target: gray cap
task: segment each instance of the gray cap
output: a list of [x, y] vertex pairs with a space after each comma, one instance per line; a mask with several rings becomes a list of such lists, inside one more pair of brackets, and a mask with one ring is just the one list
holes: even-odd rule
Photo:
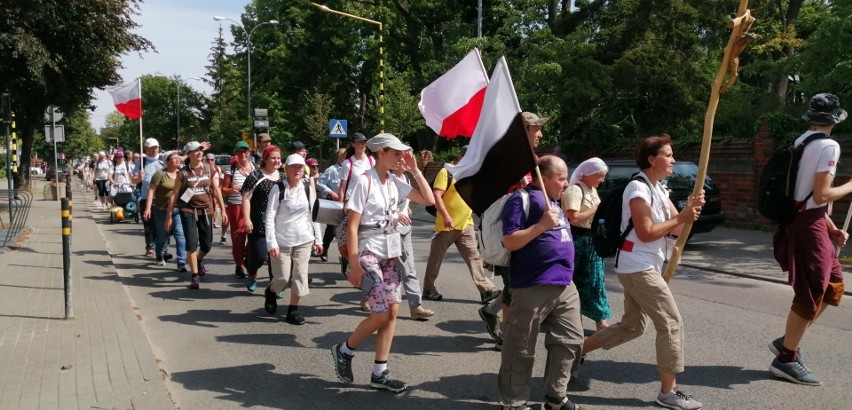
[[197, 141], [191, 141], [184, 146], [183, 151], [182, 149], [183, 154], [187, 154], [194, 151], [204, 147]]
[[371, 151], [376, 152], [381, 149], [385, 148], [389, 148], [401, 151], [407, 151], [412, 149], [411, 147], [404, 144], [394, 135], [387, 133], [380, 133], [367, 141], [367, 146]]
[[363, 134], [359, 132], [356, 132], [352, 134], [352, 142], [362, 142], [367, 140], [367, 138]]

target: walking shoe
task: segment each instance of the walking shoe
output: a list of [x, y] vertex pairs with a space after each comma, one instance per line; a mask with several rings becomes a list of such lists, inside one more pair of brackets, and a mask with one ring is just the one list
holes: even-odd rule
[[525, 402], [525, 404], [519, 405], [518, 406], [504, 405], [502, 406], [502, 410], [532, 410], [532, 407], [528, 406]]
[[335, 344], [331, 349], [332, 354], [335, 366], [335, 372], [339, 380], [345, 383], [351, 383], [355, 380], [352, 372], [351, 363], [354, 356], [343, 353], [340, 349], [342, 344]]
[[241, 266], [234, 266], [234, 277], [238, 279], [245, 279], [247, 275], [246, 275], [248, 272], [245, 267]]
[[266, 287], [264, 292], [265, 300], [264, 307], [267, 312], [272, 315], [276, 314], [277, 308], [277, 301], [275, 295], [272, 291], [270, 287]]
[[173, 257], [173, 255], [168, 252], [164, 252], [162, 256], [162, 259], [167, 262], [170, 261]]
[[323, 262], [327, 262], [327, 259], [328, 261], [327, 255], [323, 254], [324, 255], [320, 255], [320, 260]]
[[221, 236], [220, 239], [219, 244], [222, 245], [226, 244], [226, 238], [225, 236]]
[[199, 263], [198, 269], [199, 273], [198, 274], [199, 276], [203, 276], [206, 275], [207, 271], [206, 266], [203, 264], [205, 263]]
[[407, 389], [407, 385], [401, 381], [391, 377], [388, 369], [385, 369], [381, 375], [377, 376], [371, 372], [371, 379], [370, 386], [371, 388], [387, 390], [394, 393], [398, 393], [403, 392]]
[[[780, 356], [783, 347], [784, 335], [772, 341], [768, 346], [769, 350], [777, 357]], [[801, 349], [797, 347], [796, 352], [797, 361], [802, 362]]]
[[502, 351], [502, 349], [503, 341], [502, 336], [498, 335], [497, 340], [496, 338], [495, 343], [494, 350], [498, 351]]
[[580, 406], [574, 404], [569, 400], [567, 396], [561, 399], [554, 398], [549, 396], [545, 395], [545, 402], [543, 405], [543, 410], [579, 410]]
[[775, 358], [769, 368], [770, 372], [775, 376], [780, 378], [784, 378], [792, 382], [805, 385], [818, 386], [822, 384], [821, 380], [814, 376], [806, 366], [799, 360], [787, 363], [780, 362], [778, 358]]
[[295, 325], [303, 325], [305, 322], [304, 316], [303, 318], [298, 311], [292, 311], [287, 314], [285, 318], [285, 322]]
[[154, 256], [154, 251], [151, 249], [146, 249], [146, 251], [144, 255], [146, 257], [150, 257]]
[[428, 318], [434, 315], [434, 312], [428, 309], [423, 308], [421, 305], [416, 308], [411, 310], [411, 317], [413, 320], [424, 321], [428, 320]]
[[188, 286], [189, 289], [199, 289], [200, 287], [200, 279], [199, 275], [193, 274], [191, 280], [190, 284]]
[[691, 398], [691, 396], [685, 394], [676, 388], [670, 392], [666, 393], [659, 392], [656, 401], [659, 406], [677, 410], [695, 410], [700, 409], [703, 407], [702, 403], [696, 401]]
[[480, 318], [485, 322], [487, 333], [496, 341], [500, 337], [499, 316], [487, 312], [487, 305], [482, 307], [478, 310]]
[[256, 277], [248, 277], [246, 281], [246, 287], [249, 292], [253, 292], [256, 290], [257, 284]]
[[489, 290], [481, 294], [481, 301], [484, 305], [497, 297], [501, 295], [501, 291], [495, 288], [490, 290]]
[[436, 290], [424, 290], [422, 297], [429, 300], [438, 301], [443, 299], [443, 295], [441, 294]]
[[283, 291], [282, 291], [275, 293], [276, 299], [283, 299]]
[[164, 260], [162, 258], [158, 257], [155, 264], [157, 266], [165, 266], [166, 264]]
[[178, 264], [177, 267], [177, 271], [181, 273], [187, 272], [188, 271], [185, 264]]

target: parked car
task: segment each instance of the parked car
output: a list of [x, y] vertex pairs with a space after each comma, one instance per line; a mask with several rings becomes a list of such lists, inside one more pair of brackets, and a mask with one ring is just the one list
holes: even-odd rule
[[230, 158], [232, 158], [228, 155], [216, 155], [215, 158], [214, 162], [217, 167], [221, 169], [219, 170], [226, 171], [230, 166]]
[[[45, 175], [45, 179], [49, 181], [55, 179], [55, 171], [52, 165], [47, 168]], [[59, 166], [61, 177], [64, 181], [66, 177], [70, 175], [68, 167], [64, 164], [60, 164]]]
[[[698, 172], [698, 166], [693, 162], [681, 160], [677, 160], [673, 167], [673, 174], [660, 181], [667, 189], [671, 200], [679, 212], [686, 205], [688, 197], [692, 192]], [[691, 234], [710, 232], [725, 221], [725, 216], [722, 210], [720, 192], [716, 185], [708, 175], [704, 180], [705, 199], [706, 203], [698, 220], [693, 223]], [[603, 159], [609, 168], [605, 181], [597, 188], [602, 199], [611, 193], [617, 186], [630, 180], [640, 170], [633, 159]]]

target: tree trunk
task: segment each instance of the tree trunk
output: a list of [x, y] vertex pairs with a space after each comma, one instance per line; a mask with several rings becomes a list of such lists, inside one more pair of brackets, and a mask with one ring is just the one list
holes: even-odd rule
[[29, 125], [25, 125], [18, 130], [19, 141], [18, 143], [21, 148], [21, 153], [19, 160], [18, 172], [15, 178], [13, 179], [14, 189], [18, 189], [29, 186], [31, 155], [34, 135], [33, 131], [34, 127]]

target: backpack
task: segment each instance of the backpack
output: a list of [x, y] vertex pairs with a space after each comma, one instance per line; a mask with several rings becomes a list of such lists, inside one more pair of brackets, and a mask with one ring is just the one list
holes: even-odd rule
[[[651, 190], [652, 188], [647, 180], [637, 174], [632, 177], [630, 181], [624, 183], [615, 188], [609, 195], [602, 199], [594, 216], [591, 228], [591, 234], [595, 250], [599, 257], [606, 258], [616, 256], [621, 248], [624, 241], [627, 236], [633, 228], [632, 217], [628, 222], [628, 224], [624, 232], [619, 231], [622, 221], [623, 195], [626, 188], [631, 181], [643, 181]], [[653, 207], [654, 195], [651, 195], [651, 206]], [[601, 221], [603, 221], [603, 229], [601, 226]]]
[[[510, 265], [510, 253], [504, 246], [502, 242], [503, 232], [503, 224], [502, 220], [503, 210], [509, 199], [513, 194], [505, 194], [487, 208], [480, 219], [480, 226], [479, 245], [481, 257], [484, 262], [491, 265], [505, 267]], [[522, 189], [517, 191], [522, 199], [523, 209], [525, 217], [529, 215], [529, 194], [527, 190]]]
[[[430, 205], [425, 207], [426, 212], [433, 216], [437, 216], [437, 209], [435, 205]], [[444, 191], [448, 190], [450, 185], [454, 182], [454, 176], [448, 172], [449, 178], [448, 183], [444, 189], [442, 190]], [[434, 183], [434, 178], [431, 182], [430, 180], [429, 186], [432, 187]]]
[[773, 155], [769, 160], [762, 171], [758, 186], [757, 207], [759, 213], [765, 217], [781, 225], [788, 224], [807, 201], [813, 194], [812, 190], [800, 205], [794, 198], [796, 181], [800, 161], [806, 145], [815, 140], [829, 138], [825, 133], [814, 133], [806, 138], [798, 147], [789, 146]]

